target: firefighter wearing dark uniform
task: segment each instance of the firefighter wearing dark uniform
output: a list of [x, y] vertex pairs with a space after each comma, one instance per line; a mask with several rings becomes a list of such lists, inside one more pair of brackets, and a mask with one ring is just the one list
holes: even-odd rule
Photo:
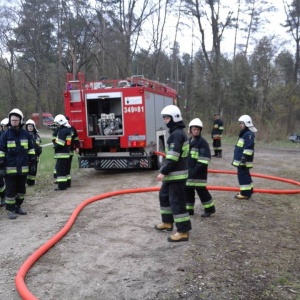
[[213, 200], [211, 195], [207, 189], [207, 181], [208, 167], [211, 157], [210, 148], [207, 141], [201, 136], [201, 134], [203, 127], [203, 123], [199, 118], [195, 118], [190, 122], [189, 127], [189, 131], [191, 135], [189, 139], [188, 173], [188, 178], [186, 184], [186, 201], [187, 209], [190, 215], [194, 215], [195, 195], [195, 190], [199, 197], [204, 208], [204, 213], [201, 214], [201, 217], [209, 217], [216, 211]]
[[170, 134], [166, 144], [166, 154], [164, 166], [160, 169], [160, 173], [157, 177], [157, 181], [162, 181], [162, 185], [159, 194], [162, 223], [155, 226], [156, 229], [162, 231], [172, 231], [174, 221], [178, 232], [168, 237], [168, 242], [175, 242], [188, 241], [189, 236], [189, 232], [191, 229], [191, 223], [189, 214], [186, 209], [185, 198], [185, 184], [188, 174], [187, 165], [188, 147], [188, 139], [184, 131], [185, 126], [182, 120], [181, 113], [178, 107], [174, 105], [167, 105], [161, 112]]
[[35, 185], [36, 181], [37, 168], [38, 166], [40, 156], [42, 152], [42, 148], [41, 145], [42, 141], [38, 133], [35, 122], [31, 119], [30, 119], [26, 121], [25, 127], [31, 136], [33, 140], [33, 144], [35, 149], [36, 158], [36, 162], [35, 163], [30, 165], [29, 172], [27, 178], [27, 186], [31, 186]]
[[243, 115], [238, 119], [240, 126], [241, 130], [239, 134], [239, 138], [234, 150], [234, 156], [232, 164], [233, 166], [237, 167], [237, 172], [238, 180], [240, 188], [240, 192], [234, 197], [237, 199], [249, 199], [253, 193], [253, 185], [250, 170], [253, 166], [254, 155], [255, 137], [254, 133], [258, 131], [253, 125], [251, 117], [247, 115]]
[[21, 208], [26, 192], [26, 180], [29, 169], [29, 165], [35, 163], [35, 151], [31, 136], [29, 134], [26, 130], [22, 128], [23, 124], [23, 113], [18, 109], [13, 109], [9, 114], [9, 122], [8, 126], [10, 127], [7, 131], [2, 134], [0, 142], [0, 168], [6, 172], [5, 180], [6, 184], [6, 196], [5, 200], [6, 208], [9, 212], [9, 219], [16, 219], [16, 214], [23, 215], [28, 213]]
[[[7, 172], [3, 172], [3, 173], [0, 177], [0, 207], [3, 207], [5, 204], [5, 187], [6, 189], [5, 180], [5, 173]], [[9, 120], [8, 118], [4, 118], [1, 122], [1, 129], [0, 138], [3, 132], [4, 133], [7, 129], [8, 131], [8, 126]]]
[[222, 147], [221, 143], [222, 135], [224, 129], [223, 125], [223, 121], [220, 118], [220, 117], [219, 113], [215, 113], [217, 114], [214, 114], [214, 120], [211, 136], [213, 140], [214, 157], [222, 158]]
[[[69, 161], [68, 169], [67, 182], [67, 186], [68, 188], [71, 187], [71, 174], [72, 160], [74, 155], [74, 151], [75, 151], [77, 155], [79, 152], [80, 143], [78, 135], [76, 128], [69, 123], [70, 124], [71, 136], [70, 156]], [[65, 116], [68, 121], [69, 122], [69, 117]]]
[[70, 126], [67, 120], [64, 115], [60, 114], [54, 118], [54, 123], [58, 126], [57, 130], [56, 135], [53, 140], [54, 148], [54, 153], [55, 151], [54, 157], [56, 160], [56, 164], [55, 168], [56, 174], [56, 181], [58, 185], [57, 190], [67, 190], [67, 184], [68, 166], [70, 153], [71, 137], [71, 133]]

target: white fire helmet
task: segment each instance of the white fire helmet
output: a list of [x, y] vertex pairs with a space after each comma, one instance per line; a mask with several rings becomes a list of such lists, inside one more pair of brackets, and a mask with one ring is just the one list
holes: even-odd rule
[[38, 132], [38, 130], [37, 130], [35, 122], [31, 119], [28, 119], [25, 124], [27, 129], [27, 125], [33, 125], [35, 131]]
[[54, 123], [67, 127], [71, 127], [69, 123], [68, 122], [68, 121], [64, 115], [60, 114], [58, 114], [54, 119]]
[[165, 107], [164, 107], [162, 111], [161, 110], [161, 115], [164, 116], [171, 116], [173, 120], [175, 123], [179, 122], [183, 120], [181, 114], [181, 113], [178, 107], [174, 105], [169, 105]]
[[1, 122], [1, 126], [7, 126], [9, 123], [9, 118], [4, 118]]
[[254, 126], [251, 118], [249, 115], [242, 115], [238, 120], [239, 122], [243, 122], [247, 128], [248, 127], [252, 132], [257, 132], [257, 130]]
[[11, 110], [8, 116], [9, 120], [9, 125], [10, 123], [10, 118], [12, 115], [16, 115], [20, 117], [21, 121], [20, 119], [20, 125], [23, 125], [24, 123], [24, 119], [23, 114], [19, 109], [15, 108], [16, 109]]
[[191, 120], [189, 124], [189, 131], [191, 131], [191, 127], [193, 126], [203, 128], [203, 124], [201, 120], [198, 118], [194, 118], [196, 119]]

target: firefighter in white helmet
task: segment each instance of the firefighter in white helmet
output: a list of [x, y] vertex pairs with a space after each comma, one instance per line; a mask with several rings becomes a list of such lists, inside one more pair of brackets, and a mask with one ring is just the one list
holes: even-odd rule
[[70, 188], [71, 186], [71, 180], [72, 182], [71, 173], [72, 161], [74, 154], [74, 150], [76, 154], [79, 154], [80, 141], [79, 140], [78, 133], [75, 127], [70, 124], [70, 119], [67, 115], [66, 118], [68, 121], [70, 125], [71, 135], [72, 139], [71, 137], [70, 155], [68, 167], [67, 182], [67, 187]]
[[166, 143], [166, 153], [165, 162], [157, 177], [157, 181], [162, 181], [162, 185], [159, 193], [159, 197], [161, 212], [162, 223], [155, 226], [156, 229], [162, 231], [172, 231], [174, 221], [177, 229], [176, 233], [168, 237], [168, 242], [175, 242], [188, 241], [189, 236], [189, 232], [191, 229], [191, 223], [189, 214], [186, 209], [185, 198], [185, 183], [188, 173], [187, 167], [188, 141], [187, 137], [184, 131], [185, 125], [182, 119], [181, 113], [178, 107], [174, 105], [168, 105], [160, 112], [163, 118], [167, 128], [169, 128], [169, 137]]
[[54, 137], [53, 135], [54, 153], [54, 157], [56, 160], [55, 172], [56, 176], [56, 182], [58, 186], [55, 190], [59, 191], [67, 189], [67, 184], [68, 166], [70, 154], [70, 149], [71, 143], [72, 133], [70, 129], [71, 127], [68, 121], [64, 115], [60, 114], [54, 118], [54, 122], [57, 126], [56, 132]]
[[31, 186], [35, 185], [36, 181], [37, 168], [38, 166], [40, 156], [42, 152], [42, 148], [41, 145], [42, 141], [37, 129], [36, 130], [36, 125], [34, 121], [32, 119], [28, 119], [25, 125], [25, 129], [28, 131], [32, 138], [35, 149], [36, 157], [36, 161], [35, 163], [30, 165], [29, 172], [27, 178], [27, 186]]
[[240, 192], [234, 197], [237, 199], [250, 199], [253, 192], [253, 185], [250, 170], [253, 166], [254, 155], [255, 137], [255, 133], [257, 130], [254, 126], [251, 117], [248, 115], [242, 115], [238, 120], [240, 128], [239, 138], [234, 150], [234, 155], [232, 165], [237, 167], [237, 172], [238, 180], [240, 188]]
[[26, 192], [26, 180], [30, 164], [35, 163], [35, 151], [31, 136], [29, 134], [26, 130], [22, 128], [24, 121], [23, 113], [19, 109], [15, 108], [9, 114], [9, 129], [2, 134], [0, 142], [0, 173], [5, 175], [6, 190], [5, 193], [5, 200], [6, 208], [9, 212], [9, 219], [16, 219], [17, 215], [25, 215], [28, 213], [21, 208]]
[[210, 162], [211, 158], [211, 154], [209, 145], [207, 141], [203, 138], [201, 134], [203, 127], [203, 122], [198, 118], [194, 118], [189, 124], [189, 133], [192, 135], [189, 139], [188, 174], [188, 178], [186, 184], [186, 201], [187, 209], [190, 215], [194, 215], [195, 195], [195, 190], [199, 197], [204, 208], [204, 211], [201, 215], [201, 217], [209, 217], [216, 212], [215, 206], [210, 193], [207, 189], [207, 182], [208, 166]]

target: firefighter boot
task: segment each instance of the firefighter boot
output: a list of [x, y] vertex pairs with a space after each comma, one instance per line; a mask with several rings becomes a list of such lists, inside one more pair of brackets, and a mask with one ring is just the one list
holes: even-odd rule
[[172, 231], [173, 229], [173, 224], [171, 223], [162, 223], [155, 225], [155, 227], [154, 228], [160, 231]]
[[5, 206], [5, 198], [1, 198], [0, 203], [0, 207], [1, 207]]
[[201, 217], [205, 218], [209, 217], [214, 213], [216, 212], [203, 212], [201, 215]]
[[235, 194], [235, 198], [241, 200], [246, 200], [250, 199], [250, 197], [242, 195], [240, 193], [236, 195]]
[[15, 213], [21, 215], [27, 215], [27, 212], [23, 210], [20, 206], [17, 206], [15, 210]]
[[215, 206], [213, 206], [209, 208], [205, 208], [203, 214], [202, 212], [201, 217], [205, 218], [209, 217], [216, 212]]
[[8, 216], [10, 217], [8, 218], [12, 220], [17, 218], [15, 211], [10, 211]]
[[218, 158], [222, 158], [222, 150], [219, 150], [218, 154]]
[[188, 241], [189, 237], [189, 233], [188, 232], [180, 233], [182, 232], [177, 232], [174, 234], [169, 236], [168, 239], [169, 242], [177, 242]]

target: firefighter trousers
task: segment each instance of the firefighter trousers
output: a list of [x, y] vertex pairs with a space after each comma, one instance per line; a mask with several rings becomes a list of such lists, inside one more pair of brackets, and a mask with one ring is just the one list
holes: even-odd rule
[[216, 156], [217, 155], [221, 155], [222, 153], [221, 139], [213, 139], [213, 148]]
[[6, 189], [5, 191], [6, 197], [5, 199], [6, 209], [10, 211], [14, 211], [16, 206], [19, 207], [23, 204], [24, 199], [26, 192], [26, 182], [27, 176], [25, 175], [7, 175], [5, 179], [6, 185]]
[[161, 212], [162, 222], [167, 223], [175, 223], [178, 232], [187, 232], [191, 230], [191, 223], [189, 214], [186, 209], [185, 197], [185, 181], [179, 181], [175, 182], [163, 182], [161, 188], [159, 192], [159, 196], [160, 206]]
[[68, 170], [69, 158], [57, 158], [56, 161], [56, 181], [58, 185], [58, 189], [60, 190], [64, 190], [67, 189], [67, 180]]
[[251, 196], [253, 192], [253, 185], [251, 176], [250, 171], [250, 169], [244, 166], [240, 166], [238, 167], [237, 168], [237, 172], [238, 180], [240, 188], [240, 194], [244, 196], [251, 197]]
[[205, 212], [208, 213], [213, 213], [215, 212], [215, 208], [214, 203], [212, 199], [212, 197], [210, 193], [205, 186], [200, 188], [199, 187], [197, 188], [187, 188], [185, 189], [186, 201], [187, 210], [190, 211], [194, 212], [195, 198], [195, 192], [197, 192]]
[[72, 162], [73, 154], [71, 154], [68, 160], [67, 175], [67, 187], [71, 187], [71, 172]]

